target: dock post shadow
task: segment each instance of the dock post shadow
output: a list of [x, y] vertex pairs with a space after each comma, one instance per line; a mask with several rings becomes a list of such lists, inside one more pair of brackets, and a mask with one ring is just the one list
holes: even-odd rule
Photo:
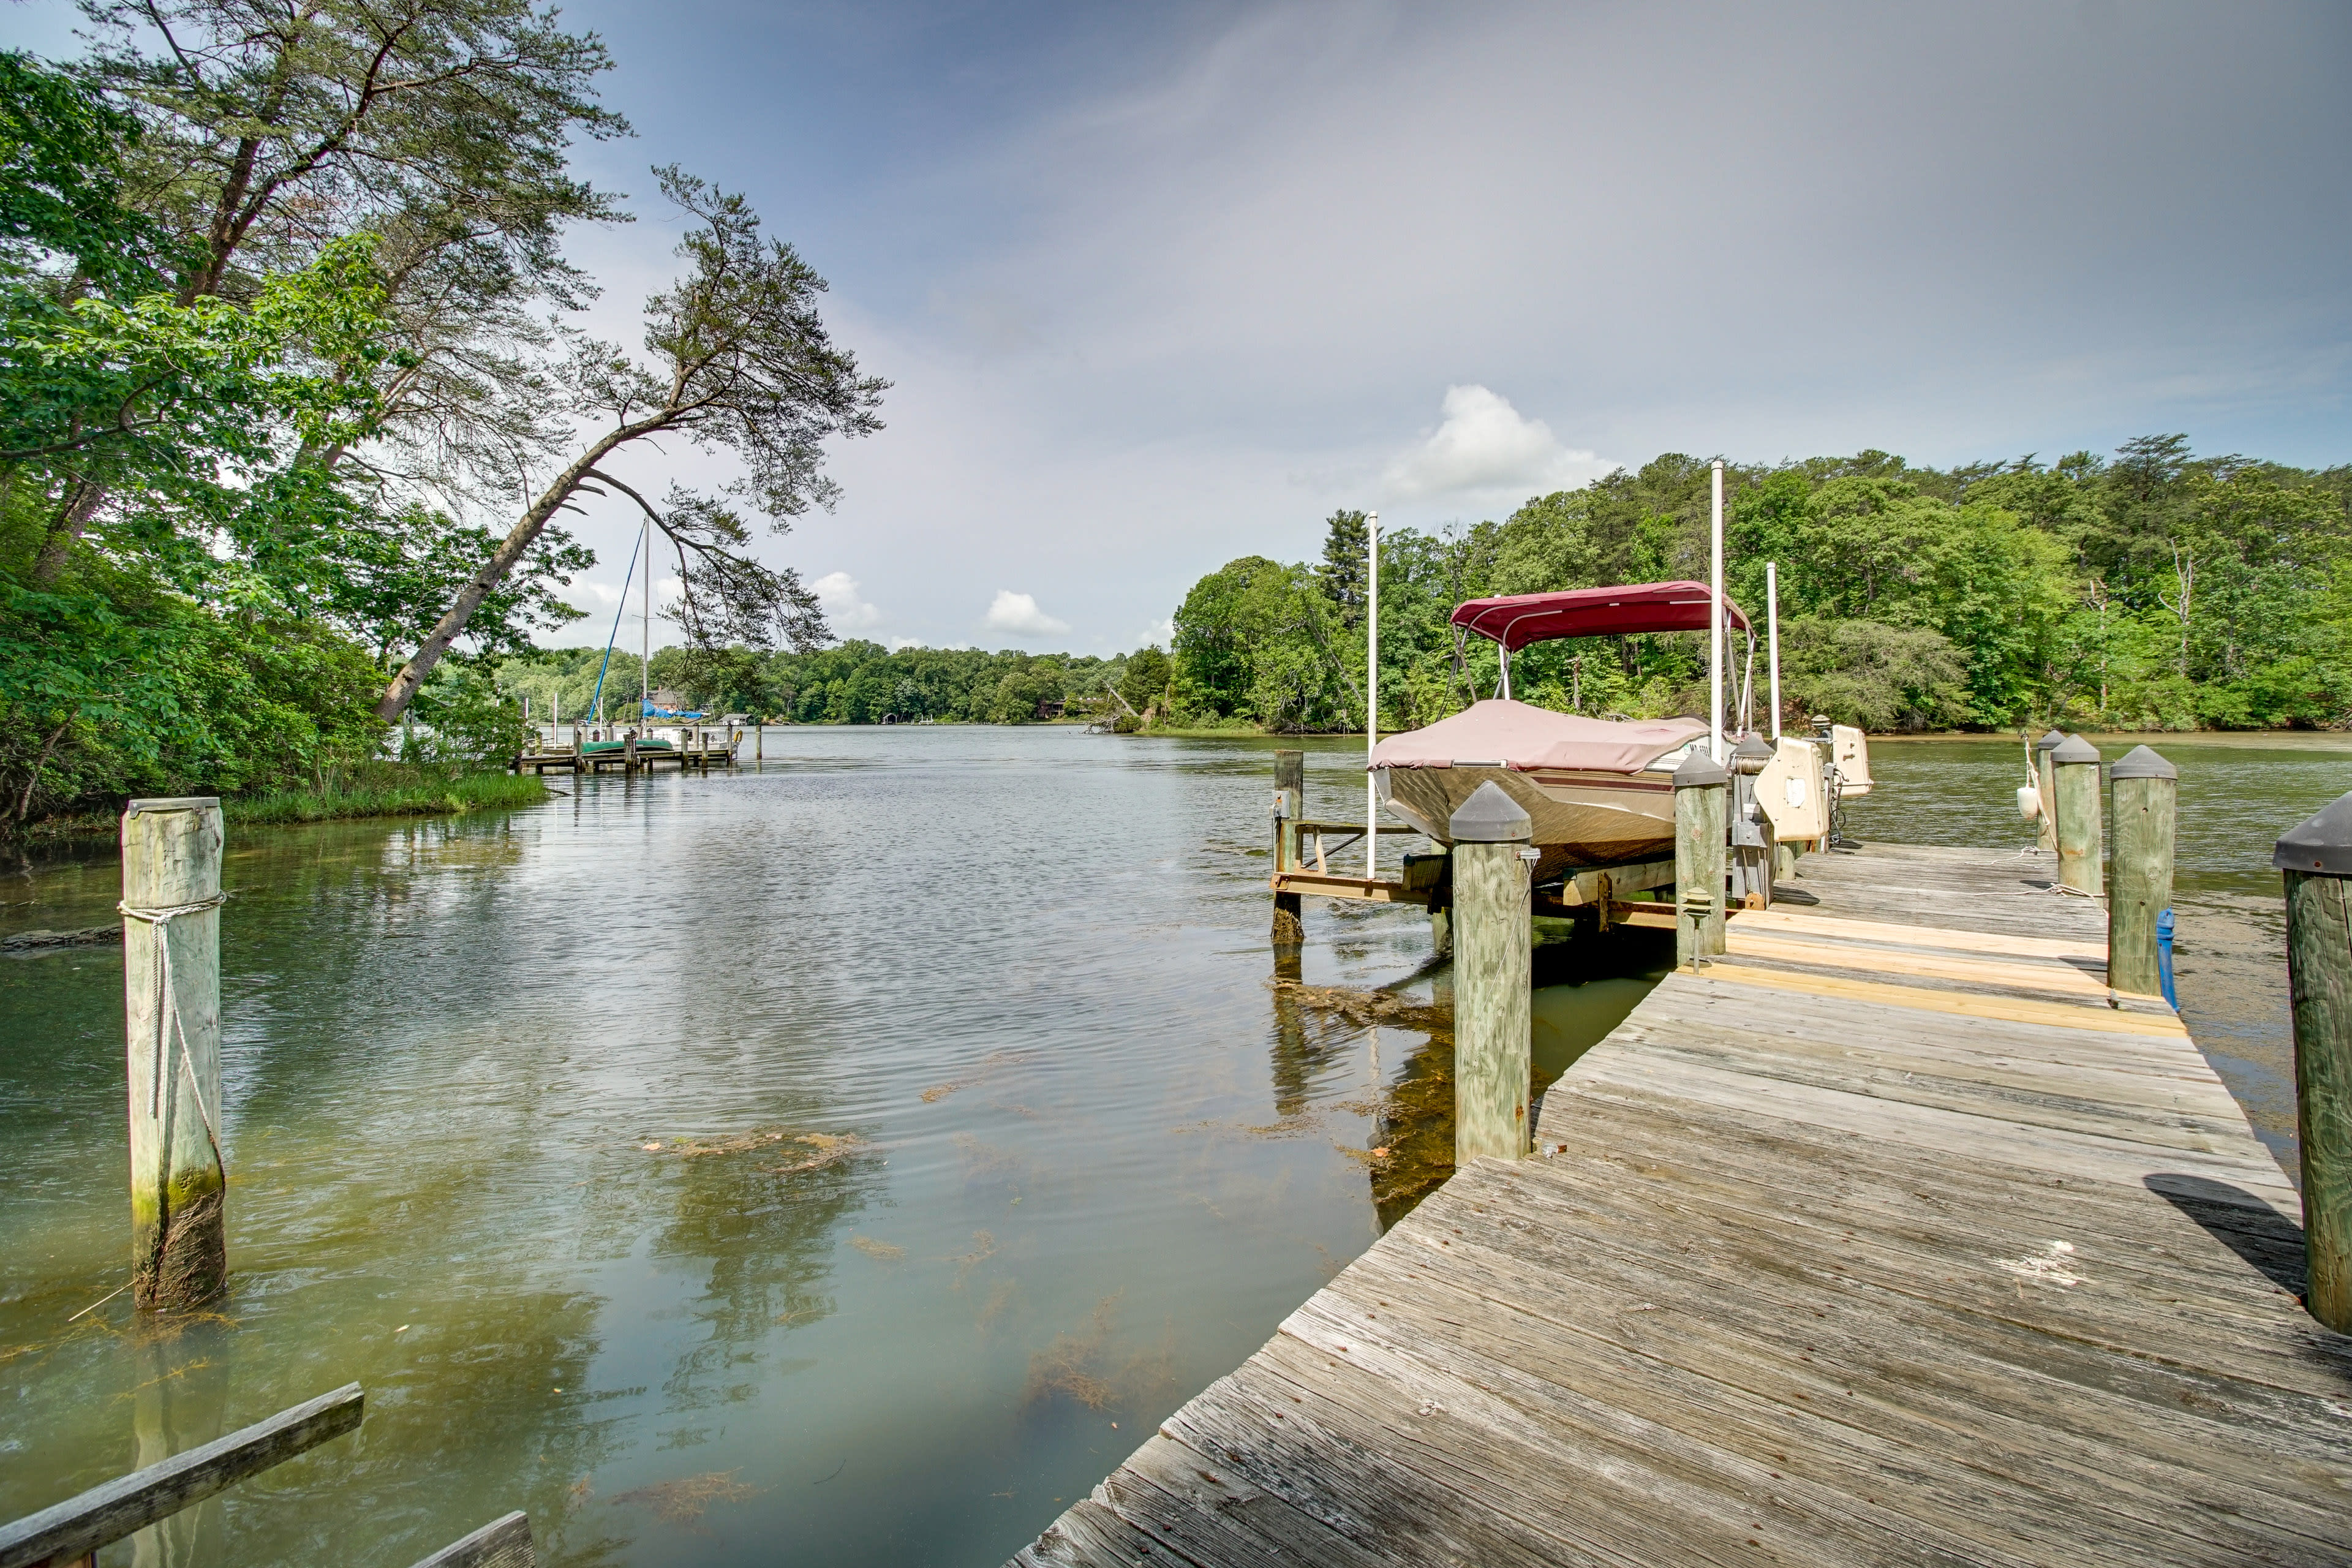
[[2259, 1196], [2235, 1185], [2206, 1177], [2177, 1173], [2156, 1173], [2143, 1178], [2145, 1185], [2282, 1289], [2302, 1301], [2308, 1292], [2304, 1227]]

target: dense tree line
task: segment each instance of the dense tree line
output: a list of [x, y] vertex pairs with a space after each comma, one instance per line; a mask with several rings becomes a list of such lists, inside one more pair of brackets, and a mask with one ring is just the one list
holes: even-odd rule
[[[793, 574], [753, 559], [753, 534], [830, 501], [823, 444], [875, 430], [881, 385], [830, 339], [816, 307], [824, 283], [740, 200], [674, 168], [655, 171], [661, 195], [688, 220], [675, 281], [646, 302], [641, 350], [584, 339], [566, 321], [595, 290], [562, 254], [570, 227], [625, 217], [620, 201], [569, 171], [573, 144], [628, 132], [593, 90], [611, 62], [602, 43], [526, 0], [350, 0], [295, 8], [242, 0], [82, 0], [88, 53], [65, 63], [0, 51], [0, 827], [112, 795], [313, 784], [379, 751], [389, 725], [413, 714], [441, 748], [497, 751], [502, 702], [485, 665], [577, 616], [558, 593], [591, 560], [561, 519], [599, 502], [646, 515], [686, 587], [684, 629], [698, 646], [815, 648], [829, 639], [814, 600]], [[646, 496], [613, 468], [615, 457], [663, 438], [726, 451], [743, 478], [727, 490]]]
[[[2233, 456], [2200, 458], [2172, 434], [2130, 441], [2110, 459], [2080, 452], [2047, 465], [2029, 457], [1938, 471], [1884, 453], [1727, 468], [1727, 569], [1730, 592], [1761, 624], [1767, 561], [1779, 563], [1787, 717], [1821, 713], [1876, 729], [1990, 728], [2053, 721], [2110, 728], [2332, 726], [2352, 721], [2352, 467], [2313, 471]], [[1473, 638], [1458, 658], [1447, 616], [1464, 598], [1706, 575], [1710, 464], [1671, 453], [1580, 489], [1532, 498], [1503, 521], [1439, 531], [1390, 531], [1381, 539], [1381, 721], [1386, 729], [1420, 727], [1495, 689], [1494, 647]], [[1329, 519], [1324, 559], [1311, 565], [1244, 557], [1199, 580], [1175, 615], [1174, 698], [1180, 715], [1240, 719], [1279, 731], [1359, 729], [1364, 721], [1364, 517], [1343, 511]], [[1650, 716], [1704, 708], [1703, 637], [1565, 639], [1528, 649], [1513, 661], [1514, 695], [1560, 710]]]
[[[655, 651], [647, 669], [652, 686], [675, 691], [707, 711], [744, 713], [788, 723], [972, 722], [1023, 723], [1060, 717], [1113, 718], [1117, 708], [1110, 688], [1164, 701], [1166, 658], [1158, 656], [1161, 691], [1150, 694], [1130, 678], [1131, 670], [1149, 680], [1152, 665], [1129, 655], [1108, 659], [1080, 656], [915, 647], [891, 651], [869, 641], [853, 640], [809, 652], [674, 647]], [[614, 651], [598, 708], [591, 710], [604, 650], [588, 648], [542, 652], [502, 660], [496, 679], [509, 699], [530, 695], [537, 716], [634, 715], [641, 682], [637, 656]]]

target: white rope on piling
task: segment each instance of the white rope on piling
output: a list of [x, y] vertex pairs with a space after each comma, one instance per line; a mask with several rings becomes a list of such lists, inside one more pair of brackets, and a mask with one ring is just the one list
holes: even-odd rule
[[225, 1167], [212, 1110], [205, 1104], [170, 978], [169, 921], [183, 916], [219, 908], [228, 897], [225, 890], [189, 903], [156, 908], [138, 908], [121, 901], [116, 908], [122, 916], [156, 928], [155, 1004], [156, 1033], [151, 1079], [151, 1117], [161, 1118], [169, 1040], [175, 1036], [180, 1047], [180, 1063], [200, 1113], [217, 1169]]

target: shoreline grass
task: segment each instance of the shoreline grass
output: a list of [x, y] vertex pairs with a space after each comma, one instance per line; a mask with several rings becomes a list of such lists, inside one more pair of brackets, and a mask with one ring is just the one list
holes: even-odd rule
[[312, 791], [278, 791], [224, 799], [225, 822], [238, 826], [277, 825], [376, 817], [465, 815], [482, 810], [513, 809], [541, 804], [552, 796], [540, 775], [483, 773], [321, 794]]
[[[331, 821], [436, 816], [463, 816], [480, 811], [515, 809], [541, 804], [554, 796], [540, 776], [493, 772], [453, 775], [403, 768], [398, 764], [378, 764], [370, 768], [371, 779], [354, 787], [337, 791], [282, 790], [222, 797], [225, 824], [230, 826], [296, 825]], [[46, 819], [31, 826], [27, 837], [43, 840], [113, 837], [118, 832], [119, 816], [86, 814]]]

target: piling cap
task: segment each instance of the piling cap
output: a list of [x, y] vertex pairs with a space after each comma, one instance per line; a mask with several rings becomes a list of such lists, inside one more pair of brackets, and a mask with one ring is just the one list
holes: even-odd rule
[[2051, 757], [2053, 764], [2071, 764], [2100, 762], [2101, 754], [2096, 748], [2078, 735], [2068, 737], [2052, 751]]
[[216, 809], [221, 803], [218, 796], [189, 796], [185, 797], [150, 797], [131, 799], [126, 804], [126, 815], [138, 815], [142, 813]]
[[2352, 877], [2352, 794], [2345, 795], [2277, 839], [2273, 864], [2278, 869]]
[[1483, 782], [1453, 814], [1448, 824], [1449, 837], [1455, 843], [1525, 842], [1532, 836], [1529, 814], [1491, 780]]
[[2053, 751], [2062, 744], [2066, 738], [2061, 731], [2053, 728], [2035, 743], [2035, 749], [2041, 751]]
[[1750, 733], [1742, 738], [1736, 748], [1734, 754], [1738, 757], [1769, 760], [1774, 755], [1773, 748], [1759, 735]]
[[1729, 773], [1703, 750], [1694, 748], [1678, 766], [1672, 777], [1675, 789], [1726, 784], [1729, 777]]
[[2178, 780], [2178, 768], [2149, 747], [2144, 744], [2137, 747], [2107, 770], [2110, 780], [2151, 779]]

